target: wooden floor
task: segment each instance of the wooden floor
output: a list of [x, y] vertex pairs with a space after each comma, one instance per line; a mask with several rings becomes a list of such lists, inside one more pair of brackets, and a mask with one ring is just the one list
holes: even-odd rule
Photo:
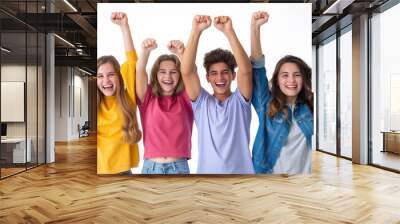
[[3, 168], [5, 167], [1, 168], [1, 176], [2, 178], [5, 177], [21, 172], [26, 170], [25, 166], [24, 168]]
[[172, 223], [349, 223], [400, 223], [400, 175], [368, 166], [352, 165], [350, 161], [340, 159], [318, 152], [313, 155], [313, 174], [309, 176], [217, 176], [163, 177], [136, 176], [132, 177], [120, 176], [96, 176], [96, 144], [94, 138], [85, 138], [81, 141], [57, 145], [55, 164], [42, 166], [0, 181], [0, 223]]
[[396, 170], [400, 170], [400, 154], [397, 154], [389, 152], [383, 152], [376, 150], [378, 151], [374, 151], [373, 158], [373, 163], [379, 165], [386, 167], [388, 167]]

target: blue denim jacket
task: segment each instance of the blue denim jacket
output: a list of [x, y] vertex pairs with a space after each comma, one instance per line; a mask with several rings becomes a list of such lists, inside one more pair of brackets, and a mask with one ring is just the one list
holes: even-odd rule
[[253, 86], [252, 103], [257, 113], [259, 121], [259, 125], [252, 151], [252, 157], [254, 168], [257, 173], [272, 173], [274, 165], [279, 157], [281, 149], [286, 143], [290, 129], [292, 118], [293, 115], [306, 138], [308, 147], [311, 151], [311, 141], [313, 133], [313, 114], [305, 103], [297, 103], [293, 111], [288, 110], [288, 119], [285, 119], [283, 112], [279, 112], [272, 118], [267, 114], [271, 96], [267, 78], [266, 76], [265, 61], [264, 57], [260, 59], [252, 62], [253, 66]]

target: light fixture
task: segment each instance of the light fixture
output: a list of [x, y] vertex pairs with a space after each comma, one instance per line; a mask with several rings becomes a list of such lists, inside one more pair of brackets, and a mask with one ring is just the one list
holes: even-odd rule
[[90, 76], [93, 75], [91, 73], [85, 70], [78, 67], [77, 66], [78, 70], [79, 70], [84, 73]]
[[78, 10], [69, 2], [67, 1], [69, 0], [64, 0], [64, 1], [73, 11], [78, 12]]
[[322, 14], [326, 15], [327, 14], [342, 14], [344, 9], [346, 8], [356, 0], [337, 0], [325, 10], [324, 11]]
[[75, 48], [75, 45], [74, 45], [65, 39], [60, 36], [56, 34], [53, 35], [55, 36], [62, 41], [68, 45], [74, 48]]
[[3, 51], [7, 53], [10, 53], [12, 51], [4, 47], [1, 47], [1, 51]]

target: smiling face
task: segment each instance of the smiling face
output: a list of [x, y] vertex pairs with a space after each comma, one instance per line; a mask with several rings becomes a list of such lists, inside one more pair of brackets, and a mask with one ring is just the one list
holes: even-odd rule
[[294, 63], [288, 62], [290, 63], [284, 63], [281, 67], [279, 71], [278, 78], [278, 85], [281, 91], [285, 94], [287, 98], [287, 102], [292, 104], [295, 103], [297, 97], [301, 90], [303, 86], [303, 77], [298, 66]]
[[235, 73], [232, 72], [227, 64], [223, 62], [219, 62], [211, 65], [207, 74], [207, 80], [211, 85], [213, 89], [215, 97], [216, 96], [221, 96], [225, 98], [231, 95], [231, 89], [230, 89], [232, 81], [235, 79]]
[[180, 74], [174, 61], [169, 60], [165, 60], [160, 63], [160, 65], [159, 69], [157, 73], [157, 80], [161, 88], [161, 94], [165, 96], [170, 96], [174, 93], [177, 86], [179, 82]]
[[117, 74], [114, 67], [113, 66], [110, 62], [100, 65], [97, 72], [97, 86], [101, 93], [102, 93], [106, 96], [111, 96], [115, 95], [116, 92]]

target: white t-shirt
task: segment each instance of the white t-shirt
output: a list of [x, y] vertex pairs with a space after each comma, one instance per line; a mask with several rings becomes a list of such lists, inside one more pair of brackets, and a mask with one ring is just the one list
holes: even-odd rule
[[[308, 149], [307, 145], [306, 138], [293, 116], [288, 138], [286, 144], [282, 147], [279, 158], [277, 160], [273, 169], [273, 174], [287, 174], [291, 175], [298, 174], [311, 174], [311, 156], [312, 150]], [[293, 107], [291, 107], [291, 108], [293, 112]]]

